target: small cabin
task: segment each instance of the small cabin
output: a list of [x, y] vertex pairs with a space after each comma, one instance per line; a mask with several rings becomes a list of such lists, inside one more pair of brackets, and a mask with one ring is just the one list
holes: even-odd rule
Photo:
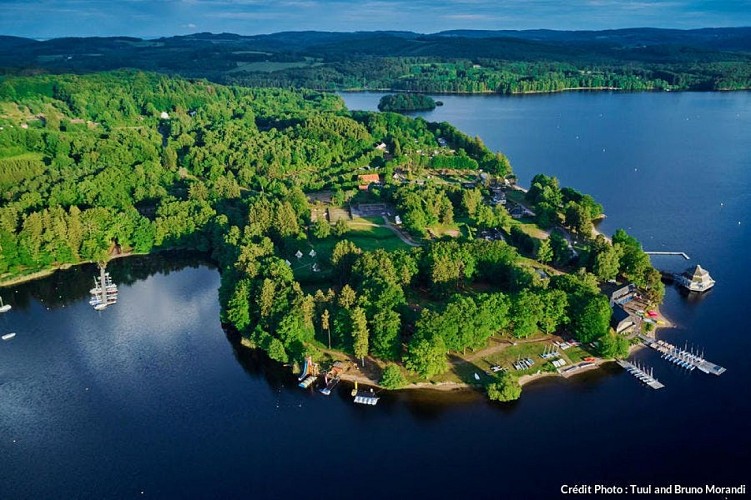
[[359, 190], [365, 191], [369, 189], [372, 184], [380, 184], [380, 178], [379, 174], [363, 174], [358, 176], [358, 186]]

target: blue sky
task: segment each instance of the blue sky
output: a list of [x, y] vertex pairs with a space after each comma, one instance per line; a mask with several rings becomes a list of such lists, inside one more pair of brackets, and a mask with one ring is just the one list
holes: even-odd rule
[[751, 26], [751, 0], [430, 0], [97, 0], [0, 0], [0, 34], [44, 38], [63, 36], [100, 36], [123, 35], [143, 37], [167, 36], [205, 31], [253, 34], [292, 30], [354, 31], [359, 30], [407, 30], [425, 33], [449, 29], [603, 29], [633, 27], [691, 28], [729, 26]]

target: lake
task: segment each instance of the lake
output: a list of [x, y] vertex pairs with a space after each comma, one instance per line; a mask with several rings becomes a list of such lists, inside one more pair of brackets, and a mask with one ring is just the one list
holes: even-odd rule
[[[198, 255], [170, 255], [119, 259], [107, 267], [120, 287], [119, 304], [100, 313], [87, 304], [94, 266], [83, 266], [0, 291], [13, 310], [0, 316], [0, 332], [18, 332], [14, 339], [0, 343], [0, 498], [266, 497], [353, 495], [359, 498], [396, 497], [550, 498], [557, 495], [562, 484], [737, 484], [747, 480], [751, 446], [748, 428], [751, 404], [745, 395], [751, 376], [751, 345], [745, 312], [751, 291], [749, 253], [751, 246], [751, 93], [571, 93], [517, 97], [485, 96], [440, 96], [445, 105], [421, 116], [429, 120], [449, 121], [508, 155], [524, 186], [537, 171], [551, 174], [602, 202], [608, 215], [599, 228], [609, 234], [621, 226], [643, 241], [646, 249], [686, 251], [692, 261], [662, 258], [657, 267], [677, 269], [700, 262], [719, 283], [702, 297], [688, 296], [669, 286], [663, 311], [679, 327], [660, 332], [660, 339], [703, 347], [707, 358], [729, 369], [720, 377], [682, 370], [644, 349], [635, 358], [652, 367], [666, 388], [650, 391], [615, 365], [568, 380], [549, 379], [525, 387], [521, 401], [506, 405], [493, 404], [472, 393], [448, 395], [405, 391], [384, 396], [376, 407], [355, 407], [344, 385], [330, 397], [300, 390], [287, 370], [244, 348], [219, 326], [218, 271]], [[351, 109], [375, 109], [380, 94], [346, 94], [344, 98]]]

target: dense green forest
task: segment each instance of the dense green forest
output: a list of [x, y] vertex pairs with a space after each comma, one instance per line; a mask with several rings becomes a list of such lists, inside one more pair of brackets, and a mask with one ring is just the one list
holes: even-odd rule
[[[384, 383], [397, 387], [406, 371], [428, 380], [449, 370], [448, 354], [483, 348], [493, 335], [523, 339], [537, 333], [565, 332], [585, 342], [599, 340], [604, 355], [623, 351], [620, 339], [609, 331], [610, 306], [597, 283], [619, 276], [635, 281], [659, 302], [663, 289], [639, 243], [621, 230], [612, 241], [592, 237], [591, 224], [603, 210], [591, 197], [560, 186], [555, 178], [538, 175], [526, 197], [537, 212], [538, 226], [554, 228], [549, 239], [534, 238], [500, 206], [487, 203], [488, 193], [512, 174], [507, 158], [445, 123], [431, 123], [393, 113], [350, 113], [337, 96], [308, 91], [232, 87], [138, 72], [118, 72], [79, 76], [6, 77], [0, 81], [0, 282], [60, 265], [109, 260], [119, 249], [125, 253], [187, 248], [207, 252], [221, 269], [222, 320], [279, 362], [299, 362], [306, 354], [322, 360], [342, 351], [358, 358], [393, 362]], [[364, 235], [342, 220], [327, 220], [312, 200], [323, 192], [332, 199], [328, 211], [367, 202], [390, 203], [403, 217], [403, 227], [419, 244], [408, 245], [389, 232]], [[489, 389], [491, 396], [503, 399], [518, 393], [515, 378], [506, 375]], [[367, 192], [357, 192], [358, 175], [367, 170], [379, 173], [384, 181]], [[505, 236], [494, 240], [474, 237], [477, 232], [492, 229]], [[449, 171], [473, 180], [471, 186], [446, 179]], [[574, 256], [564, 234], [575, 236], [578, 254]], [[443, 227], [457, 227], [455, 234], [431, 234]], [[317, 253], [315, 266], [297, 264]]]
[[382, 97], [379, 102], [378, 107], [379, 111], [399, 112], [422, 111], [429, 111], [435, 109], [437, 102], [428, 96], [420, 94], [390, 94]]
[[125, 37], [97, 38], [67, 38], [42, 41], [0, 36], [0, 69], [15, 74], [27, 72], [82, 73], [131, 68], [205, 78], [219, 83], [252, 86], [330, 90], [364, 89], [435, 93], [502, 93], [554, 92], [568, 89], [673, 90], [734, 90], [751, 88], [751, 28], [722, 28], [699, 30], [672, 30], [642, 29], [569, 32], [542, 30], [518, 31], [456, 31], [423, 35], [409, 32], [364, 32], [352, 33], [292, 32], [250, 36], [202, 33], [151, 40]]

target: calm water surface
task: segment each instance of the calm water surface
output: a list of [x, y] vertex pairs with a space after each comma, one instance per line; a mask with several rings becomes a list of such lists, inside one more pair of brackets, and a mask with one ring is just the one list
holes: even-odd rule
[[[751, 94], [566, 94], [517, 98], [491, 97], [440, 97], [446, 105], [422, 116], [430, 120], [448, 120], [509, 156], [524, 185], [537, 171], [545, 171], [602, 201], [609, 215], [600, 228], [607, 232], [624, 226], [653, 250], [682, 250], [709, 269], [719, 285], [702, 298], [688, 297], [669, 287], [664, 311], [680, 327], [661, 333], [662, 339], [704, 347], [707, 358], [729, 368], [721, 377], [683, 371], [645, 350], [637, 354], [667, 386], [661, 391], [648, 390], [614, 366], [570, 381], [550, 380], [526, 387], [521, 401], [507, 406], [492, 405], [480, 397], [415, 393], [388, 395], [374, 408], [354, 407], [345, 388], [329, 398], [299, 390], [288, 372], [241, 347], [219, 327], [218, 271], [197, 257], [163, 257], [120, 259], [109, 266], [121, 289], [118, 305], [98, 314], [87, 303], [94, 268], [85, 266], [0, 292], [15, 309], [0, 317], [0, 333], [17, 332], [16, 339], [0, 343], [0, 498], [267, 497], [353, 495], [359, 497], [555, 498], [562, 483], [649, 484], [729, 484], [747, 481], [751, 444], [748, 420], [751, 343], [747, 329], [751, 236]], [[346, 94], [345, 99], [352, 109], [375, 109], [379, 94]], [[681, 269], [687, 262], [662, 258], [660, 267]]]

